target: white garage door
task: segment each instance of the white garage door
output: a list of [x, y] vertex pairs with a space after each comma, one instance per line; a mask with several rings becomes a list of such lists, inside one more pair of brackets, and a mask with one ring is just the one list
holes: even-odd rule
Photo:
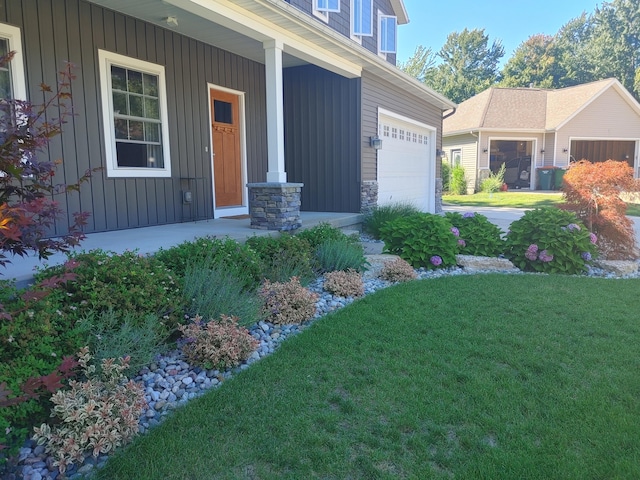
[[379, 112], [379, 136], [383, 140], [382, 147], [378, 152], [378, 205], [384, 205], [402, 202], [413, 204], [421, 210], [430, 212], [434, 212], [435, 166], [434, 155], [430, 152], [434, 143], [432, 137], [434, 130], [425, 125], [397, 115], [390, 115]]

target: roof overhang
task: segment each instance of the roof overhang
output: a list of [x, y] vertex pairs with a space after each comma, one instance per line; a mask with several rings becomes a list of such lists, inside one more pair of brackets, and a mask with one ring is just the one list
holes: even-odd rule
[[497, 128], [468, 128], [454, 131], [443, 131], [443, 137], [447, 137], [452, 136], [465, 134], [488, 133], [500, 133], [511, 134], [515, 133], [520, 134], [520, 133], [527, 134], [540, 134], [553, 133], [555, 130], [537, 129], [519, 129]]
[[[135, 0], [89, 0], [94, 3], [167, 28], [166, 17], [174, 14], [178, 20], [178, 26], [171, 29], [177, 32], [258, 62], [264, 64], [264, 44], [275, 39], [282, 44], [285, 55], [283, 67], [307, 64], [313, 64], [348, 78], [360, 78], [363, 70], [402, 87], [405, 91], [423, 98], [443, 110], [455, 108], [456, 104], [347, 37], [340, 34], [319, 20], [281, 0]], [[399, 23], [408, 21], [402, 0], [391, 0]]]

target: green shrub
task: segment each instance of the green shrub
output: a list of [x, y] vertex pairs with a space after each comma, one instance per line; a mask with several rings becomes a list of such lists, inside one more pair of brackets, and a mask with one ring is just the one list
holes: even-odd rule
[[297, 277], [293, 277], [288, 281], [283, 283], [266, 280], [260, 291], [260, 295], [264, 301], [263, 311], [267, 317], [267, 320], [275, 324], [300, 324], [314, 317], [316, 310], [316, 303], [318, 295], [303, 287]]
[[467, 192], [467, 180], [466, 180], [464, 167], [460, 165], [456, 165], [452, 167], [449, 185], [449, 192], [454, 195], [465, 195]]
[[202, 264], [194, 264], [186, 268], [184, 280], [184, 294], [187, 304], [186, 310], [189, 317], [194, 317], [198, 315], [207, 319], [219, 318], [222, 314], [239, 318], [242, 325], [250, 325], [260, 320], [261, 310], [261, 302], [255, 291], [247, 287], [242, 280], [237, 277], [233, 271], [227, 269], [225, 264], [211, 263], [210, 259]]
[[419, 212], [419, 210], [414, 205], [407, 203], [396, 203], [393, 204], [375, 207], [371, 212], [366, 215], [363, 220], [363, 230], [375, 238], [380, 240], [380, 230], [382, 226], [389, 222], [398, 218], [409, 216]]
[[52, 427], [43, 423], [40, 427], [35, 429], [34, 439], [41, 445], [45, 444], [45, 451], [52, 454], [55, 459], [53, 465], [58, 467], [63, 475], [69, 465], [83, 460], [86, 453], [90, 453], [95, 457], [112, 451], [117, 447], [128, 443], [138, 432], [139, 418], [146, 406], [143, 387], [130, 380], [126, 383], [122, 372], [128, 368], [126, 358], [117, 362], [113, 359], [104, 359], [101, 365], [101, 375], [96, 375], [94, 366], [90, 364], [91, 358], [87, 347], [80, 351], [79, 361], [87, 380], [83, 382], [70, 381], [70, 389], [60, 390], [50, 398], [53, 404], [52, 415], [61, 421]]
[[441, 170], [442, 186], [443, 192], [449, 192], [450, 188], [451, 167], [448, 161], [443, 159], [441, 165]]
[[490, 173], [488, 177], [483, 179], [480, 184], [480, 191], [487, 193], [494, 193], [500, 191], [504, 183], [504, 176], [506, 168], [506, 164], [503, 162], [498, 171]]
[[261, 262], [259, 256], [249, 246], [241, 244], [232, 239], [218, 239], [214, 237], [201, 237], [192, 241], [188, 241], [167, 249], [160, 249], [154, 256], [179, 277], [183, 277], [189, 265], [212, 261], [221, 264], [238, 278], [248, 287], [253, 288], [258, 286], [261, 280]]
[[457, 239], [451, 231], [451, 224], [442, 216], [425, 213], [420, 213], [406, 217], [398, 218], [381, 227], [381, 238], [385, 243], [385, 251], [398, 255], [414, 267], [424, 267], [428, 269], [441, 268], [457, 265], [455, 256], [458, 248]]
[[462, 214], [455, 212], [447, 212], [444, 217], [457, 229], [458, 237], [459, 251], [461, 254], [494, 257], [504, 253], [504, 241], [502, 238], [502, 231], [494, 224], [489, 221], [486, 216], [473, 212], [469, 212]]
[[597, 254], [596, 237], [588, 231], [573, 213], [553, 207], [545, 207], [527, 211], [522, 218], [512, 223], [506, 239], [505, 256], [521, 270], [551, 273], [580, 274], [586, 270], [586, 266]]
[[[50, 295], [27, 306], [20, 296], [32, 290], [17, 289], [11, 282], [4, 282], [0, 293], [1, 301], [8, 311], [13, 312], [11, 320], [0, 320], [0, 384], [5, 383], [8, 390], [18, 395], [21, 387], [28, 379], [48, 375], [59, 366], [64, 356], [74, 354], [86, 341], [82, 333], [74, 327], [75, 320], [64, 312], [60, 303]], [[15, 452], [28, 436], [32, 427], [47, 420], [49, 416], [49, 406], [48, 397], [38, 397], [16, 405], [0, 407], [0, 444], [8, 447], [9, 453]], [[0, 454], [0, 466], [3, 461]]]
[[154, 357], [164, 349], [168, 334], [162, 323], [155, 315], [149, 314], [138, 318], [127, 312], [107, 311], [96, 313], [92, 312], [78, 322], [78, 327], [87, 338], [90, 351], [94, 352], [93, 359], [93, 364], [99, 367], [104, 359], [129, 357], [128, 368], [122, 373], [129, 374], [135, 374], [142, 367], [152, 362]]
[[358, 271], [350, 269], [351, 270], [343, 271], [340, 270], [328, 272], [324, 274], [324, 289], [332, 294], [344, 297], [360, 297], [364, 295], [364, 285], [362, 277]]
[[297, 237], [305, 239], [309, 244], [312, 250], [314, 250], [320, 245], [330, 240], [338, 241], [342, 241], [355, 244], [359, 243], [359, 239], [357, 235], [347, 235], [339, 229], [327, 223], [321, 223], [308, 229], [303, 230], [295, 234]]
[[367, 263], [361, 243], [354, 243], [340, 239], [336, 240], [330, 239], [317, 246], [316, 251], [316, 259], [320, 272], [327, 272], [339, 270], [345, 271], [351, 269], [361, 272], [364, 270]]
[[[60, 303], [64, 316], [76, 321], [91, 312], [102, 312], [110, 310], [125, 312], [140, 318], [148, 314], [158, 315], [168, 330], [174, 329], [183, 314], [182, 290], [179, 279], [161, 262], [153, 256], [144, 256], [132, 251], [119, 254], [98, 250], [71, 255], [72, 260], [78, 264], [74, 271], [77, 276], [75, 280], [67, 282], [48, 297]], [[36, 279], [47, 278], [59, 272], [60, 267], [55, 267], [39, 273]]]
[[307, 284], [315, 277], [313, 251], [308, 241], [304, 238], [297, 235], [282, 234], [274, 237], [270, 236], [252, 237], [247, 240], [247, 245], [257, 253], [262, 263], [262, 278], [277, 282], [285, 282], [294, 276], [298, 277], [303, 284]]
[[203, 322], [199, 316], [191, 323], [187, 325], [180, 325], [179, 328], [185, 339], [182, 349], [183, 354], [189, 363], [202, 367], [209, 370], [216, 369], [221, 370], [234, 367], [246, 360], [259, 345], [258, 341], [253, 338], [246, 328], [238, 326], [236, 317], [221, 315], [219, 319]]

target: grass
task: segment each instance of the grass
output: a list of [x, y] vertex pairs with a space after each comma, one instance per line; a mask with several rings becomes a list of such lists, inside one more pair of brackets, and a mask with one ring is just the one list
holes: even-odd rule
[[[557, 205], [563, 202], [561, 193], [544, 193], [516, 192], [497, 192], [492, 194], [486, 193], [478, 193], [470, 195], [451, 195], [445, 194], [442, 198], [444, 204], [466, 206], [493, 207], [532, 208]], [[640, 204], [627, 203], [627, 216], [640, 216]]]
[[319, 321], [302, 334], [286, 341], [279, 350], [217, 389], [177, 410], [167, 421], [113, 457], [99, 474], [102, 479], [298, 479], [302, 478], [351, 479], [441, 478], [548, 479], [640, 478], [640, 383], [638, 350], [640, 325], [634, 312], [640, 311], [640, 280], [619, 280], [539, 275], [490, 275], [453, 277], [407, 283], [373, 294]]

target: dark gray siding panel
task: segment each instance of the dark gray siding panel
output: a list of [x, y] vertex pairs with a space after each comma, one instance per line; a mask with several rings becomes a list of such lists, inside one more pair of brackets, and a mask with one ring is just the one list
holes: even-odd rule
[[[377, 134], [378, 125], [378, 107], [386, 109], [437, 128], [436, 136], [437, 142], [436, 148], [441, 148], [442, 126], [442, 117], [440, 109], [432, 105], [425, 99], [409, 94], [398, 86], [388, 82], [365, 71], [362, 76], [362, 133], [361, 137], [362, 155], [362, 180], [376, 180], [377, 176], [376, 151], [369, 147], [369, 137]], [[440, 176], [440, 161], [438, 159], [436, 176]]]
[[360, 212], [360, 146], [357, 140], [360, 136], [360, 79], [349, 80], [314, 66], [287, 68], [284, 72], [285, 151], [285, 163], [288, 181], [304, 183], [301, 198], [303, 211]]
[[[28, 91], [31, 100], [40, 104], [43, 99], [38, 87], [41, 81], [54, 86], [57, 80], [56, 73], [68, 60], [76, 65], [72, 90], [75, 115], [65, 127], [62, 135], [53, 140], [47, 153], [51, 159], [63, 158], [54, 180], [73, 184], [87, 169], [105, 166], [104, 144], [99, 85], [98, 50], [102, 49], [162, 65], [166, 74], [169, 132], [171, 148], [172, 178], [107, 178], [106, 171], [100, 171], [76, 193], [60, 198], [61, 206], [70, 213], [83, 210], [92, 212], [85, 232], [95, 232], [178, 222], [213, 217], [210, 153], [205, 150], [210, 144], [207, 83], [245, 92], [248, 180], [252, 182], [266, 180], [266, 111], [264, 66], [162, 28], [111, 11], [82, 0], [0, 0], [0, 21], [20, 27], [22, 31]], [[181, 194], [186, 187], [193, 191], [194, 203], [190, 206], [182, 205]], [[56, 226], [55, 235], [67, 232], [67, 220]]]

